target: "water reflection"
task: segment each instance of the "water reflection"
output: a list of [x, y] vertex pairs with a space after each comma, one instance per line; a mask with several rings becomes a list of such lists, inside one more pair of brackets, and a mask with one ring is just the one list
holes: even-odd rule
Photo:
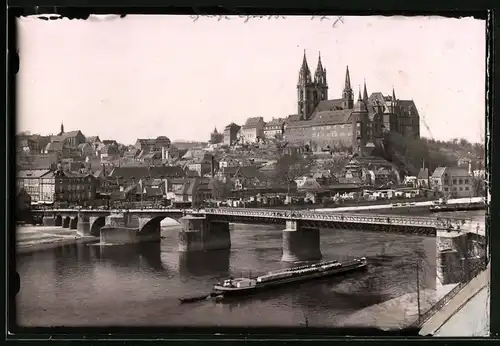
[[150, 269], [150, 270], [162, 272], [166, 269], [162, 266], [161, 255], [161, 250], [159, 244], [131, 244], [127, 245], [106, 246], [100, 245], [94, 247], [99, 249], [99, 257], [101, 261], [112, 263], [116, 266], [122, 267], [126, 267], [131, 269], [136, 268]]
[[198, 252], [179, 252], [179, 274], [183, 277], [219, 276], [227, 276], [229, 271], [231, 250], [212, 250], [214, 251]]

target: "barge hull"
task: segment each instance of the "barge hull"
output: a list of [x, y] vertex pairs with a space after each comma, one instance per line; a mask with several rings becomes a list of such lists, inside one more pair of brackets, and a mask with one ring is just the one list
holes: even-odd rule
[[257, 285], [249, 288], [229, 290], [219, 290], [215, 289], [215, 293], [220, 294], [224, 296], [224, 298], [228, 297], [245, 296], [254, 294], [262, 291], [280, 287], [289, 284], [293, 284], [301, 282], [333, 276], [338, 276], [367, 269], [367, 264], [362, 264], [364, 265], [351, 266], [347, 268], [339, 268], [335, 270], [330, 270], [321, 272], [317, 272], [312, 274], [275, 280], [257, 284]]

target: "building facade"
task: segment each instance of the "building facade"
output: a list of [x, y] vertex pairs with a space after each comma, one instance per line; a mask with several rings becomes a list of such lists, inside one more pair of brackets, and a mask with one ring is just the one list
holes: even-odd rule
[[284, 129], [285, 120], [283, 119], [277, 118], [279, 119], [272, 119], [270, 122], [266, 123], [263, 129], [264, 135], [264, 137], [269, 139], [274, 138], [281, 136], [282, 136]]
[[264, 137], [264, 129], [265, 123], [262, 117], [254, 117], [248, 118], [243, 126], [240, 131], [241, 132], [241, 136], [245, 143], [256, 143]]
[[430, 178], [431, 188], [442, 193], [446, 196], [454, 198], [469, 197], [474, 197], [475, 193], [473, 189], [473, 178], [467, 169], [454, 167], [437, 167]]
[[235, 123], [231, 123], [225, 127], [224, 132], [224, 137], [223, 141], [224, 145], [230, 146], [236, 143], [238, 139], [238, 131], [239, 133], [241, 127]]
[[369, 155], [375, 146], [375, 142], [383, 137], [386, 131], [393, 131], [405, 136], [420, 137], [420, 132], [418, 111], [413, 100], [400, 100], [396, 98], [394, 88], [391, 96], [385, 96], [378, 91], [368, 95], [366, 83], [364, 83], [363, 95], [359, 90], [358, 98], [355, 103], [348, 66], [345, 73], [344, 87], [341, 98], [328, 100], [328, 87], [326, 79], [326, 69], [322, 66], [321, 56], [318, 60], [318, 64], [313, 80], [308, 66], [305, 54], [299, 74], [298, 93], [298, 114], [289, 116], [285, 121], [284, 130], [285, 139], [290, 143], [319, 149], [350, 149], [354, 152]]

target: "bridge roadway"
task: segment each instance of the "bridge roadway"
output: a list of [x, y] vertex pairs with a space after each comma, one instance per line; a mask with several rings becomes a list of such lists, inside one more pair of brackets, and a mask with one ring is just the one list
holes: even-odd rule
[[227, 249], [231, 248], [230, 223], [273, 224], [283, 225], [282, 236], [282, 261], [290, 262], [316, 260], [322, 257], [321, 250], [320, 229], [352, 229], [358, 231], [364, 230], [377, 232], [417, 234], [436, 238], [437, 261], [436, 266], [440, 279], [447, 284], [460, 281], [460, 276], [449, 274], [453, 272], [444, 267], [452, 266], [474, 247], [480, 247], [482, 234], [471, 234], [471, 229], [466, 228], [466, 219], [391, 215], [326, 212], [306, 210], [257, 209], [245, 208], [163, 209], [125, 209], [99, 210], [83, 209], [57, 209], [38, 211], [43, 214], [44, 224], [48, 226], [61, 226], [65, 228], [77, 229], [78, 234], [82, 236], [90, 235], [99, 236], [102, 243], [124, 244], [161, 240], [161, 221], [167, 217], [181, 222], [182, 229], [179, 233], [179, 251], [185, 252]]
[[288, 211], [280, 209], [234, 208], [177, 209], [170, 208], [158, 209], [113, 209], [109, 210], [87, 209], [49, 209], [34, 212], [46, 214], [50, 213], [62, 215], [75, 215], [79, 213], [86, 213], [105, 216], [124, 213], [131, 214], [149, 215], [153, 218], [162, 216], [163, 218], [170, 217], [176, 219], [185, 215], [200, 216], [210, 216], [222, 221], [234, 222], [263, 223], [273, 223], [284, 224], [287, 220], [300, 221], [308, 223], [312, 223], [316, 222], [321, 223], [339, 223], [355, 225], [387, 225], [413, 227], [421, 227], [439, 229], [448, 229], [451, 227], [456, 230], [460, 230], [467, 220], [463, 219], [446, 217], [431, 217], [396, 215], [380, 215], [372, 214], [325, 212], [306, 210], [298, 210]]

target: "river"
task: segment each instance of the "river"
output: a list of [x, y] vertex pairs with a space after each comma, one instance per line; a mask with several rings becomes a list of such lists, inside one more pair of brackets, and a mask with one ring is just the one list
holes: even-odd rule
[[[237, 225], [231, 233], [232, 250], [201, 253], [181, 253], [177, 251], [179, 227], [171, 226], [162, 228], [163, 240], [159, 243], [135, 245], [105, 246], [84, 244], [67, 245], [54, 249], [17, 256], [17, 268], [21, 282], [21, 288], [16, 300], [18, 325], [23, 326], [254, 326], [302, 326], [306, 318], [309, 326], [331, 327], [339, 324], [349, 315], [361, 309], [416, 290], [416, 261], [420, 257], [420, 289], [435, 289], [435, 239], [410, 235], [380, 233], [346, 230], [321, 230], [321, 248], [324, 260], [339, 259], [367, 256], [370, 265], [368, 271], [331, 279], [309, 282], [264, 293], [235, 302], [204, 302], [180, 305], [177, 298], [210, 292], [211, 284], [229, 275], [256, 274], [290, 265], [281, 262], [281, 228], [274, 226]], [[484, 222], [484, 212], [467, 212], [467, 215]]]

